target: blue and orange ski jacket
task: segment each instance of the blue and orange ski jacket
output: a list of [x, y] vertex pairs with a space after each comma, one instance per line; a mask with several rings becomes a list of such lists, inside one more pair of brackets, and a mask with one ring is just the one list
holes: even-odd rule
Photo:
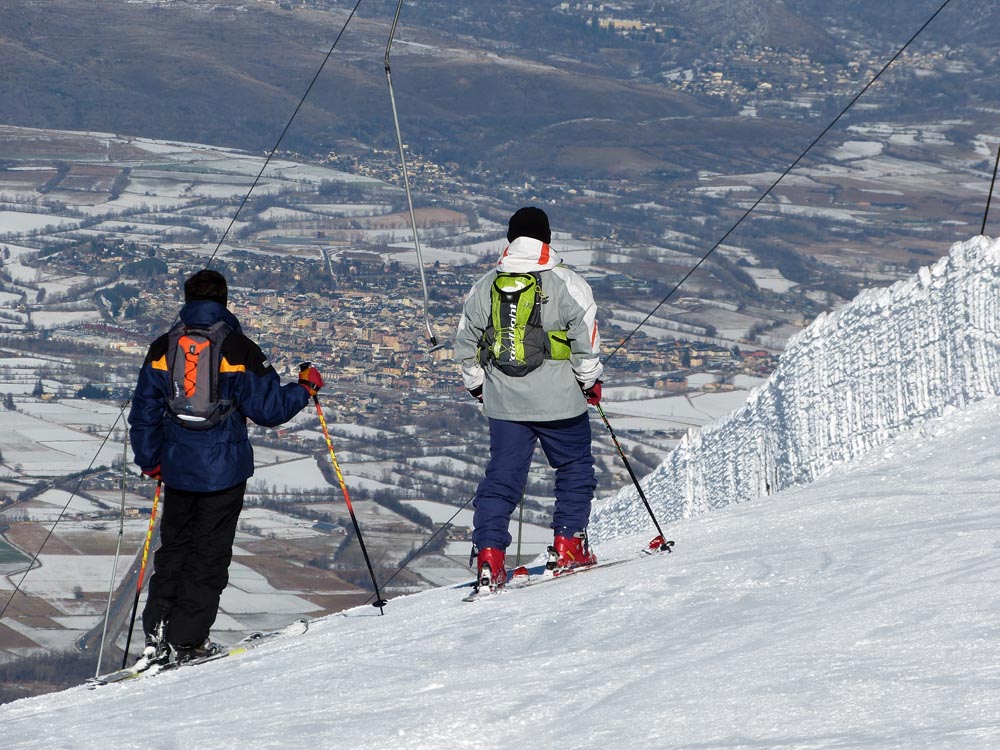
[[207, 327], [221, 319], [233, 328], [222, 344], [219, 379], [219, 397], [234, 400], [236, 408], [225, 420], [213, 428], [199, 431], [186, 428], [176, 423], [167, 412], [167, 402], [171, 397], [170, 367], [167, 361], [168, 335], [159, 336], [151, 345], [140, 371], [128, 419], [135, 463], [144, 470], [160, 467], [163, 482], [169, 487], [189, 492], [212, 492], [232, 487], [253, 475], [254, 463], [247, 428], [247, 419], [268, 428], [286, 422], [309, 403], [308, 391], [296, 383], [283, 384], [257, 344], [244, 335], [237, 319], [220, 302], [198, 300], [184, 304], [179, 317], [186, 325]]

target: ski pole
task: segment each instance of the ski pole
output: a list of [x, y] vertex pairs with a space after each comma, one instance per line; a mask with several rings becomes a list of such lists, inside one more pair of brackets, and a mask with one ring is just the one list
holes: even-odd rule
[[141, 591], [143, 586], [145, 573], [148, 557], [148, 553], [155, 524], [162, 485], [162, 478], [157, 483], [152, 506], [150, 521], [143, 548], [142, 556], [135, 596], [131, 613], [126, 643], [123, 655], [122, 669], [127, 666], [128, 654]]
[[1000, 147], [998, 147], [998, 152], [994, 167], [993, 174], [987, 199], [980, 234], [985, 236], [987, 223], [991, 201], [997, 177], [998, 169], [1000, 169]]
[[523, 491], [519, 505], [518, 532], [518, 536], [516, 552], [516, 560], [515, 565], [520, 567], [521, 561], [521, 547], [523, 532], [523, 520], [524, 498], [524, 493]]
[[658, 539], [660, 540], [659, 550], [670, 552], [674, 542], [668, 542], [663, 532], [632, 468], [600, 404], [597, 402], [596, 407], [607, 429], [629, 475], [659, 535]]
[[[318, 414], [322, 429], [331, 458], [352, 522], [357, 537], [374, 587], [376, 599], [371, 605], [379, 607], [380, 613], [384, 615], [384, 607], [387, 603], [380, 593], [377, 581], [348, 492], [345, 481], [335, 454], [329, 434], [325, 418], [317, 395], [313, 395], [313, 400]], [[307, 369], [310, 365], [304, 362], [299, 371]]]

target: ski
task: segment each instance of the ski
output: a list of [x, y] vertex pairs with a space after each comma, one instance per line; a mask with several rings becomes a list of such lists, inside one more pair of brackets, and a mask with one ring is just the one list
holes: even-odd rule
[[[473, 602], [500, 594], [582, 574], [591, 571], [615, 566], [637, 559], [628, 557], [564, 570], [552, 569], [544, 564], [529, 567], [520, 566], [508, 572], [507, 584], [501, 589], [478, 588], [462, 598], [462, 602]], [[642, 550], [643, 554], [649, 555], [672, 552], [674, 541], [664, 541], [663, 536], [657, 536]], [[474, 582], [463, 587], [475, 587]]]
[[225, 647], [213, 654], [183, 662], [168, 662], [164, 664], [155, 664], [143, 669], [138, 669], [134, 666], [114, 671], [101, 676], [88, 679], [86, 683], [88, 688], [92, 689], [105, 685], [134, 679], [151, 677], [162, 673], [242, 654], [274, 640], [304, 634], [308, 629], [308, 620], [300, 619], [280, 629], [272, 631], [252, 633], [233, 645]]

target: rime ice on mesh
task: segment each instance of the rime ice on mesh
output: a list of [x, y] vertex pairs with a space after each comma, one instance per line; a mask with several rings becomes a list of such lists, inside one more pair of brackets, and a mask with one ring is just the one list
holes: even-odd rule
[[[1000, 394], [1000, 240], [978, 237], [952, 246], [949, 255], [911, 278], [883, 289], [865, 291], [838, 312], [821, 315], [789, 343], [777, 369], [765, 384], [752, 392], [743, 407], [701, 429], [690, 431], [662, 464], [641, 482], [661, 523], [736, 503], [758, 499], [789, 487], [809, 483], [837, 465], [860, 458], [893, 435], [968, 404]], [[596, 505], [589, 531], [596, 541], [648, 528], [648, 517], [632, 486]]]

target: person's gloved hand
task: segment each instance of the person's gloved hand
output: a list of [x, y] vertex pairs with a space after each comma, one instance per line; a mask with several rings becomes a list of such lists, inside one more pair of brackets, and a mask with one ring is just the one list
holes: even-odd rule
[[602, 381], [598, 379], [591, 387], [583, 390], [583, 392], [589, 405], [597, 405], [600, 403], [602, 395]]
[[476, 399], [481, 403], [483, 403], [483, 389], [482, 385], [480, 385], [468, 390], [471, 396]]
[[145, 476], [155, 480], [162, 480], [161, 471], [161, 465], [157, 465], [146, 469], [142, 469], [141, 473]]
[[298, 382], [308, 391], [309, 395], [315, 397], [320, 389], [324, 386], [324, 382], [317, 368], [308, 363], [303, 363], [300, 366], [299, 378]]

